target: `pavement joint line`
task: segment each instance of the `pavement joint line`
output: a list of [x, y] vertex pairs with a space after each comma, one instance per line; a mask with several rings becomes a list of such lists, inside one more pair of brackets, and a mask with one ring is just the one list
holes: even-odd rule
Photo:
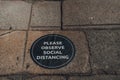
[[87, 38], [87, 33], [84, 31], [83, 31], [85, 35], [87, 43], [89, 53], [89, 57], [88, 61], [89, 59], [88, 63], [89, 61], [90, 70], [90, 74], [92, 74], [93, 73], [91, 61], [91, 49], [89, 43], [88, 36]]
[[[56, 1], [54, 2], [58, 1], [62, 1], [60, 0], [40, 0], [42, 2], [45, 1]], [[36, 0], [36, 1], [40, 1], [38, 0]]]
[[87, 28], [81, 27], [83, 28], [79, 28], [67, 29], [62, 29], [65, 30], [70, 30], [74, 31], [85, 30], [120, 30], [120, 28]]
[[81, 27], [83, 28], [79, 28], [67, 29], [62, 29], [65, 30], [74, 30], [72, 31], [77, 30], [120, 30], [120, 28], [87, 28]]
[[47, 27], [61, 27], [59, 26], [31, 26], [31, 28], [41, 28], [44, 27], [42, 28]]
[[14, 30], [4, 29], [0, 29], [0, 31], [27, 31], [29, 30], [18, 29]]
[[28, 29], [26, 30], [26, 34], [25, 45], [23, 58], [23, 63], [22, 67], [24, 68], [25, 55], [26, 51], [27, 44], [28, 38], [28, 33], [30, 26], [31, 20], [32, 8], [33, 3], [31, 6], [30, 16], [28, 25]]
[[[104, 24], [100, 23], [102, 24], [80, 24], [85, 26], [92, 25], [120, 25], [120, 23], [102, 23]], [[73, 25], [68, 25], [71, 26]], [[79, 24], [78, 26], [80, 26]], [[65, 26], [65, 25], [64, 24], [64, 26]]]
[[[79, 28], [81, 27], [77, 28], [79, 27], [75, 28], [74, 27], [70, 28], [66, 28], [68, 29], [64, 28], [63, 27], [63, 31], [75, 31], [88, 30], [120, 30], [120, 27], [115, 27], [107, 28], [109, 27], [103, 28], [99, 28], [101, 27], [96, 28], [92, 28], [88, 27], [90, 28], [86, 27], [88, 28], [83, 27]], [[58, 29], [54, 29], [50, 28], [52, 29], [47, 29], [43, 28], [44, 29], [37, 28], [36, 29], [37, 30], [30, 30], [33, 28], [34, 29], [36, 28], [34, 28], [33, 27], [29, 30], [19, 29], [10, 29], [13, 31], [54, 31], [58, 30], [61, 31], [61, 28], [60, 30]], [[0, 29], [0, 31], [11, 31], [8, 29]], [[42, 26], [40, 27], [42, 28]], [[45, 27], [47, 27], [46, 25]], [[119, 24], [119, 26], [120, 26], [120, 25]], [[55, 27], [54, 26], [54, 28], [55, 28]]]
[[60, 4], [61, 16], [61, 30], [63, 30], [63, 0], [61, 0], [60, 2], [61, 6]]
[[33, 5], [34, 3], [31, 4], [31, 9], [30, 14], [28, 26], [28, 30], [29, 32], [31, 25], [30, 27], [31, 23], [32, 15], [33, 9]]
[[[33, 8], [33, 2], [31, 5], [31, 9], [29, 19], [28, 28], [26, 32], [26, 37], [24, 45], [24, 49], [23, 58], [22, 68], [24, 69], [24, 63], [25, 65], [24, 61], [25, 62], [26, 51], [28, 39], [28, 34], [30, 27], [31, 19], [32, 15], [31, 17], [32, 13], [32, 8], [33, 10], [32, 6]], [[23, 78], [23, 74], [22, 76], [22, 80], [25, 80]]]
[[62, 31], [64, 30], [53, 29], [55, 30], [49, 29], [50, 30], [42, 29], [43, 30], [37, 29], [33, 29], [28, 31]]
[[[42, 76], [89, 76], [98, 75], [96, 74], [92, 74], [88, 73], [90, 74], [84, 73], [75, 73], [63, 74], [39, 74], [27, 73], [27, 75]], [[99, 74], [102, 75], [107, 75], [105, 74]], [[111, 75], [116, 75], [114, 74], [108, 74]], [[24, 72], [23, 75], [25, 74]]]
[[68, 78], [73, 76], [74, 77], [80, 76], [84, 77], [89, 76], [99, 76], [97, 75], [102, 76], [102, 75], [107, 76], [120, 76], [120, 74], [114, 75], [116, 74], [93, 74], [85, 75], [75, 74], [77, 75], [73, 74], [72, 75], [70, 74], [30, 74], [28, 73], [26, 74], [22, 72], [20, 73], [8, 74], [4, 75], [0, 75], [0, 77], [4, 77], [13, 76], [17, 76], [22, 75], [22, 77], [27, 75], [29, 75], [27, 76], [32, 75], [32, 77], [43, 76], [62, 76]]
[[0, 35], [0, 37], [3, 36], [4, 36], [13, 32], [15, 31], [9, 31], [11, 32], [7, 32]]
[[[113, 28], [109, 29], [99, 29], [95, 28], [97, 29], [93, 28], [87, 29], [82, 28], [80, 29], [62, 29], [64, 30], [54, 29], [55, 30], [51, 29], [36, 29], [24, 30], [17, 29], [15, 30], [11, 30], [14, 31], [81, 31], [94, 30], [120, 30], [120, 28], [116, 29], [118, 28], [111, 29]], [[12, 31], [10, 30], [4, 29], [0, 29], [0, 31]]]
[[120, 24], [86, 24], [84, 25], [63, 25], [64, 27], [62, 28], [67, 29], [120, 29]]

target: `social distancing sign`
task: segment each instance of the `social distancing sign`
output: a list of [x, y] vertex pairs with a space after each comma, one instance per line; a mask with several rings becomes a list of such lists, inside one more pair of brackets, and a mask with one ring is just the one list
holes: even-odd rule
[[75, 54], [75, 47], [72, 41], [68, 38], [62, 35], [54, 34], [50, 34], [43, 36], [37, 39], [32, 45], [30, 51], [31, 56], [34, 62], [38, 64], [40, 66], [46, 68], [53, 69], [60, 68], [65, 66], [74, 58]]

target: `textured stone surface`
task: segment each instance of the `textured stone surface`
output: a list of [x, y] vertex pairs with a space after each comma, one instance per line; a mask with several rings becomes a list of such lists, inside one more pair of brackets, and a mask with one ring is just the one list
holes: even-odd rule
[[31, 7], [31, 4], [27, 3], [23, 1], [0, 1], [0, 29], [27, 29], [28, 27], [29, 20]]
[[72, 77], [68, 80], [119, 80], [120, 78], [120, 76], [107, 75], [101, 75], [103, 76], [98, 75], [96, 76], [90, 76], [78, 77]]
[[90, 11], [91, 23], [94, 24], [119, 24], [120, 22], [120, 9], [119, 11], [120, 5], [120, 1], [118, 0], [113, 0], [115, 1], [111, 0], [92, 0], [90, 4], [91, 4], [91, 8], [90, 6], [91, 12]]
[[[120, 22], [120, 11], [119, 9], [120, 5], [120, 1], [118, 0], [65, 0], [63, 3], [63, 21], [64, 25], [84, 25], [99, 24], [119, 24]], [[65, 28], [69, 28], [69, 26], [65, 26], [67, 27], [63, 27]], [[77, 28], [80, 28], [80, 26], [77, 26]]]
[[[26, 72], [34, 73], [43, 74], [41, 73], [46, 74], [51, 74], [55, 73], [59, 74], [63, 73], [61, 74], [72, 73], [86, 73], [90, 71], [89, 68], [89, 55], [88, 46], [87, 46], [88, 44], [86, 40], [86, 38], [83, 32], [75, 31], [29, 31], [28, 41], [26, 53], [25, 62], [24, 67]], [[29, 51], [31, 46], [35, 40], [42, 36], [49, 34], [54, 34], [52, 33], [56, 34], [60, 34], [65, 36], [72, 40], [72, 41], [74, 44], [76, 48], [76, 53], [74, 58], [67, 66], [57, 69], [46, 69], [39, 66], [35, 64], [30, 56], [30, 51]]]
[[60, 20], [61, 22], [60, 18], [61, 20], [60, 15], [60, 2], [58, 1], [36, 1], [34, 5], [33, 4], [32, 14], [31, 27], [34, 28], [40, 28], [44, 29], [42, 28], [46, 29], [48, 28], [51, 29], [49, 28], [53, 29], [57, 28], [60, 29], [60, 23], [61, 25]]
[[5, 34], [1, 36], [0, 37], [0, 75], [3, 74], [10, 74], [15, 73], [23, 71], [22, 70], [23, 57], [24, 51], [25, 37], [25, 32], [23, 31], [19, 32], [21, 31], [13, 31], [13, 32], [6, 34]]
[[120, 30], [105, 30], [97, 31], [91, 30], [93, 31], [87, 31], [87, 35], [91, 51], [91, 58], [92, 68], [95, 73], [120, 73]]
[[59, 76], [39, 76], [35, 77], [26, 79], [24, 80], [65, 80], [63, 77]]
[[63, 3], [63, 21], [64, 25], [79, 25], [86, 24], [90, 24], [89, 17], [90, 2], [90, 0], [65, 0]]

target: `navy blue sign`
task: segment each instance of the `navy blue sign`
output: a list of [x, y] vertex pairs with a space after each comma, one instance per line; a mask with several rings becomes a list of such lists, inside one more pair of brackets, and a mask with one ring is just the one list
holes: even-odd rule
[[31, 55], [32, 58], [34, 62], [35, 62], [39, 65], [45, 68], [53, 69], [62, 67], [66, 65], [72, 60], [75, 55], [75, 48], [71, 40], [64, 36], [56, 34], [48, 34], [50, 35], [46, 35], [41, 37], [34, 42], [32, 46], [30, 51]]

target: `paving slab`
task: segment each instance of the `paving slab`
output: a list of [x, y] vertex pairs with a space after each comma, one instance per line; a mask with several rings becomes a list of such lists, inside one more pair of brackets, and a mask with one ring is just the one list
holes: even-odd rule
[[23, 1], [0, 1], [0, 29], [13, 29], [17, 30], [15, 29], [26, 30], [28, 27], [29, 21], [31, 9], [31, 4]]
[[26, 32], [22, 31], [13, 31], [13, 32], [5, 34], [0, 36], [0, 64], [1, 62], [0, 67], [0, 75], [11, 74], [15, 73], [22, 72], [23, 57], [24, 51], [25, 37], [26, 33], [25, 35]]
[[79, 25], [86, 24], [90, 24], [89, 17], [90, 2], [90, 0], [67, 0], [63, 1], [63, 24], [66, 25]]
[[97, 75], [95, 76], [87, 76], [81, 77], [83, 76], [79, 77], [70, 77], [70, 79], [68, 80], [119, 80], [120, 78], [119, 74], [118, 76], [114, 75]]
[[65, 80], [65, 78], [60, 76], [39, 76], [35, 77], [26, 79], [24, 80]]
[[[120, 1], [118, 0], [67, 0], [63, 1], [63, 23], [64, 27], [62, 28], [67, 29], [69, 29], [69, 27], [72, 27], [72, 29], [77, 28], [85, 27], [82, 25], [87, 25], [89, 26], [88, 28], [92, 27], [90, 26], [88, 25], [93, 25], [108, 24], [119, 24], [120, 22], [120, 11], [119, 9], [120, 5]], [[74, 25], [77, 27], [71, 26], [67, 26], [70, 25]], [[108, 26], [107, 26], [108, 28], [110, 27]], [[103, 28], [106, 26], [102, 27]]]
[[36, 1], [33, 6], [32, 11], [31, 26], [32, 29], [37, 29], [35, 28], [42, 29], [60, 29], [61, 23], [61, 18], [60, 5], [60, 1]]
[[[87, 43], [85, 35], [83, 32], [75, 31], [29, 31], [28, 40], [26, 52], [24, 66], [24, 71], [27, 72], [35, 74], [61, 74], [76, 73], [88, 73], [90, 72], [89, 59], [88, 43]], [[58, 34], [68, 37], [74, 44], [76, 48], [76, 53], [74, 58], [70, 63], [63, 67], [58, 69], [48, 69], [41, 67], [35, 63], [32, 59], [30, 55], [30, 49], [32, 45], [35, 40], [42, 36], [46, 35], [48, 34]]]
[[6, 77], [0, 77], [0, 80], [10, 80]]
[[92, 68], [94, 73], [115, 73], [119, 74], [120, 72], [120, 31], [118, 30], [99, 30], [101, 31], [97, 30], [92, 30], [90, 31], [86, 31], [89, 43], [91, 56], [91, 60]]

